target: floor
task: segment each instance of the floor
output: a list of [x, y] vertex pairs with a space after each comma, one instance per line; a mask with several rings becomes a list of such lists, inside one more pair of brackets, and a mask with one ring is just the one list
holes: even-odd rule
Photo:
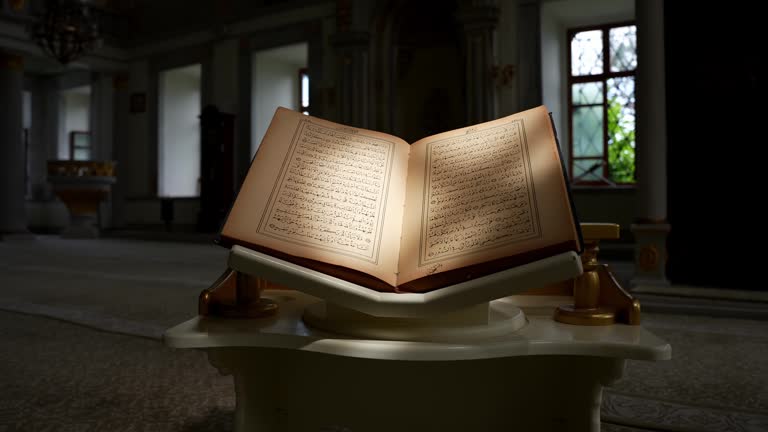
[[[0, 431], [192, 431], [230, 430], [235, 401], [230, 377], [219, 375], [201, 352], [168, 349], [159, 341], [163, 330], [196, 315], [197, 295], [224, 270], [227, 250], [206, 244], [138, 241], [122, 239], [64, 240], [54, 236], [39, 236], [36, 240], [0, 241], [0, 404]], [[603, 431], [768, 431], [768, 322], [731, 318], [645, 313], [643, 326], [672, 344], [673, 360], [664, 363], [629, 362], [624, 378], [603, 395]]]

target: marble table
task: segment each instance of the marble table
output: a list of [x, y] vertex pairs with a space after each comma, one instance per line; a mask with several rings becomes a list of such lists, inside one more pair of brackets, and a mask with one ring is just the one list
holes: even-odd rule
[[452, 336], [443, 334], [433, 340], [394, 340], [368, 339], [321, 331], [306, 324], [302, 316], [309, 307], [322, 301], [299, 291], [271, 290], [263, 294], [279, 303], [280, 311], [276, 317], [259, 319], [194, 318], [167, 330], [163, 339], [169, 347], [205, 350], [212, 365], [234, 378], [236, 397], [235, 431], [291, 432], [524, 431], [599, 431], [602, 388], [621, 378], [627, 360], [659, 361], [671, 358], [671, 346], [639, 326], [618, 325], [587, 327], [558, 323], [551, 319], [551, 307], [520, 303], [523, 298], [514, 296], [491, 301], [488, 310], [499, 312], [523, 309], [526, 322], [505, 334], [476, 335], [459, 332]]

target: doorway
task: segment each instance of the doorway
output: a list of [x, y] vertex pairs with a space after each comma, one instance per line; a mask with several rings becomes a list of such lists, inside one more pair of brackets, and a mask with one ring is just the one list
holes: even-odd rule
[[196, 64], [188, 66], [162, 71], [159, 77], [158, 166], [158, 197], [195, 197], [200, 195], [199, 177], [200, 173], [200, 125], [199, 116], [201, 112], [201, 64]]

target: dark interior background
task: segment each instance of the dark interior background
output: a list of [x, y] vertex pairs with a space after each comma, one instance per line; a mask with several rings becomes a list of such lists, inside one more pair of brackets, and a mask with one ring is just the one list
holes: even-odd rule
[[672, 283], [766, 290], [768, 286], [758, 271], [764, 264], [766, 198], [764, 174], [768, 171], [765, 158], [766, 123], [765, 19], [757, 3], [740, 2], [730, 7], [710, 7], [682, 2], [666, 1], [665, 9], [668, 145], [668, 212], [672, 230], [669, 237], [668, 275]]

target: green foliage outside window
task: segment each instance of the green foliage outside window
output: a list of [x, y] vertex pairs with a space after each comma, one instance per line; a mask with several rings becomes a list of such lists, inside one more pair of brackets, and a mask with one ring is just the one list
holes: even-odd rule
[[610, 99], [607, 108], [608, 130], [608, 160], [610, 180], [617, 183], [635, 183], [635, 128], [634, 119], [626, 115], [622, 115], [622, 105], [615, 99]]

